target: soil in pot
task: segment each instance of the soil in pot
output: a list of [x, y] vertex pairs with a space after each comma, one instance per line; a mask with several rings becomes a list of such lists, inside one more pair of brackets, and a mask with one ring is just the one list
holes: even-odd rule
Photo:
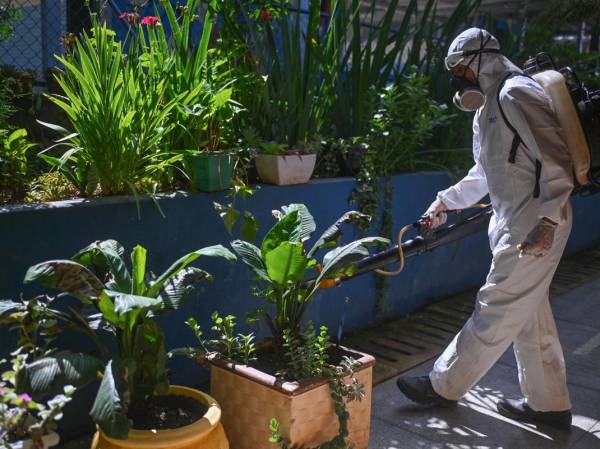
[[[277, 377], [286, 368], [286, 364], [280, 355], [276, 353], [273, 347], [271, 345], [258, 349], [256, 359], [248, 364], [249, 366], [270, 375]], [[334, 345], [328, 348], [328, 363], [334, 365], [339, 365], [344, 356], [355, 358], [357, 358], [357, 354], [352, 352], [347, 351], [340, 347]], [[284, 381], [295, 381], [292, 379], [281, 379]], [[302, 379], [308, 381], [309, 379]]]
[[131, 406], [128, 413], [128, 417], [133, 421], [133, 428], [137, 430], [166, 429], [173, 429], [189, 425], [201, 419], [208, 410], [207, 406], [188, 396], [169, 394], [171, 395], [155, 396], [145, 401], [139, 401]]

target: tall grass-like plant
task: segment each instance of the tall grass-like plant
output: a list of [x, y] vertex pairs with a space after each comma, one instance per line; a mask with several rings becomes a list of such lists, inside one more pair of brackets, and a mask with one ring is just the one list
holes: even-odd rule
[[[371, 2], [371, 6], [365, 14], [360, 15], [356, 13], [361, 4], [360, 0], [352, 0], [350, 6], [333, 10], [330, 20], [338, 23], [335, 30], [345, 30], [337, 39], [338, 46], [342, 48], [338, 62], [339, 75], [335, 87], [335, 102], [332, 108], [332, 124], [334, 132], [337, 136], [346, 138], [365, 135], [368, 131], [369, 121], [377, 106], [377, 93], [400, 78], [412, 67], [416, 67], [420, 73], [428, 77], [434, 98], [439, 101], [448, 102], [448, 75], [442, 63], [449, 44], [467, 22], [481, 0], [459, 0], [448, 18], [440, 21], [437, 15], [437, 0], [428, 0], [420, 10], [418, 0], [411, 0], [407, 5], [400, 23], [394, 28], [394, 16], [399, 5], [399, 0], [391, 0], [385, 13], [378, 21], [375, 1]], [[365, 22], [368, 26], [365, 32]]]
[[[63, 171], [83, 196], [89, 195], [99, 186], [104, 195], [121, 194], [130, 191], [136, 195], [140, 182], [158, 184], [166, 170], [178, 157], [161, 150], [163, 140], [174, 125], [168, 123], [167, 118], [179, 101], [179, 97], [166, 99], [167, 81], [152, 75], [157, 68], [151, 63], [145, 65], [128, 63], [121, 44], [115, 41], [115, 33], [106, 26], [95, 23], [90, 34], [84, 32], [77, 40], [72, 55], [58, 58], [65, 70], [55, 77], [66, 96], [49, 96], [50, 100], [65, 112], [74, 128], [73, 132], [56, 125], [39, 122], [64, 135], [55, 145], [42, 151], [41, 158]], [[57, 148], [67, 148], [59, 157], [51, 155], [50, 150]]]
[[232, 97], [235, 79], [231, 71], [226, 69], [225, 61], [213, 50], [209, 47], [215, 16], [216, 0], [211, 0], [204, 16], [198, 40], [194, 39], [194, 24], [200, 21], [199, 12], [200, 0], [191, 0], [184, 5], [174, 8], [170, 1], [162, 0], [160, 11], [164, 11], [167, 21], [166, 26], [153, 26], [143, 27], [138, 30], [140, 59], [143, 64], [155, 65], [158, 69], [157, 73], [166, 83], [165, 96], [169, 99], [178, 99], [178, 105], [169, 121], [174, 124], [168, 138], [168, 145], [175, 150], [200, 150], [211, 153], [226, 149], [235, 143], [235, 134], [230, 128], [229, 122], [242, 108]]
[[[264, 81], [257, 94], [261, 100], [254, 103], [256, 109], [251, 111], [261, 138], [291, 146], [308, 141], [323, 130], [334, 96], [333, 88], [335, 79], [338, 75], [336, 62], [339, 57], [339, 49], [335, 37], [341, 35], [337, 29], [338, 23], [330, 21], [323, 24], [321, 17], [321, 1], [310, 1], [305, 17], [300, 13], [282, 14], [269, 19], [263, 18], [261, 24], [242, 1], [236, 1], [246, 26], [246, 33], [239, 38], [248, 40], [248, 47], [256, 57], [255, 68]], [[297, 0], [292, 3], [296, 10], [300, 10], [301, 2]]]

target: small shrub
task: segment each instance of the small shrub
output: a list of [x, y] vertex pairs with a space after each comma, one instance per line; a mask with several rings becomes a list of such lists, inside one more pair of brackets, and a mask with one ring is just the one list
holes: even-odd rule
[[28, 151], [35, 146], [26, 139], [28, 132], [24, 129], [18, 129], [11, 132], [4, 130], [0, 130], [0, 137], [2, 140], [0, 147], [0, 202], [7, 202], [20, 201], [24, 199], [27, 191], [28, 171]]
[[78, 195], [78, 191], [62, 172], [56, 171], [52, 171], [40, 175], [31, 181], [29, 185], [29, 191], [24, 201], [30, 203], [56, 201], [73, 198]]

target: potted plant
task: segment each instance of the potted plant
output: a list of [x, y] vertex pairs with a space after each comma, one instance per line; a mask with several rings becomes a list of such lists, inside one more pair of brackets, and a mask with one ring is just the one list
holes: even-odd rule
[[161, 27], [159, 15], [142, 18], [137, 35], [139, 52], [139, 64], [151, 66], [150, 72], [159, 79], [164, 80], [166, 85], [165, 98], [178, 100], [178, 106], [169, 119], [173, 126], [168, 139], [169, 150], [175, 150], [182, 158], [181, 170], [192, 190], [214, 191], [230, 189], [236, 156], [237, 139], [231, 122], [242, 109], [241, 105], [232, 98], [234, 79], [224, 58], [219, 55], [217, 49], [208, 49], [213, 26], [216, 2], [212, 0], [206, 11], [198, 44], [191, 30], [198, 19], [201, 0], [189, 0], [187, 4], [174, 6], [169, 1], [160, 1], [168, 22], [168, 31]]
[[[34, 401], [28, 393], [17, 393], [16, 383], [17, 375], [28, 356], [18, 351], [13, 356], [10, 369], [2, 373], [0, 380], [0, 447], [12, 449], [46, 449], [57, 445], [59, 441], [59, 435], [52, 430], [56, 428], [56, 421], [62, 418], [62, 409], [70, 400], [75, 389], [70, 385], [65, 385], [62, 392], [43, 402]], [[4, 365], [6, 361], [0, 359], [0, 365]]]
[[311, 177], [315, 167], [316, 159], [316, 148], [318, 144], [311, 142], [297, 144], [293, 149], [289, 149], [287, 145], [270, 142], [259, 142], [257, 145], [258, 152], [255, 158], [256, 169], [261, 180], [264, 182], [277, 185], [284, 185], [299, 184], [308, 182]]
[[[273, 212], [278, 221], [267, 233], [259, 247], [245, 240], [236, 240], [231, 243], [233, 249], [254, 273], [257, 284], [254, 290], [270, 306], [253, 311], [252, 317], [266, 321], [273, 337], [252, 348], [251, 336], [235, 335], [231, 317], [214, 317], [219, 338], [206, 342], [194, 322], [189, 323], [202, 343], [198, 351], [211, 360], [211, 394], [222, 404], [224, 425], [232, 446], [238, 449], [259, 449], [271, 447], [269, 441], [288, 447], [313, 447], [328, 442], [335, 448], [346, 444], [357, 449], [368, 447], [373, 357], [330, 343], [325, 326], [316, 331], [312, 323], [302, 324], [303, 317], [311, 301], [321, 289], [335, 284], [337, 278], [354, 270], [353, 262], [369, 254], [368, 246], [390, 243], [387, 239], [376, 237], [362, 238], [342, 246], [337, 244], [343, 224], [364, 222], [370, 218], [354, 210], [345, 214], [322, 234], [310, 248], [307, 241], [316, 228], [313, 218], [303, 204], [291, 204]], [[318, 252], [329, 248], [319, 263], [316, 257]]]
[[[197, 282], [212, 278], [208, 272], [188, 265], [201, 256], [221, 257], [233, 262], [235, 255], [220, 245], [208, 247], [190, 253], [177, 260], [160, 277], [146, 272], [146, 249], [136, 245], [131, 254], [131, 272], [122, 258], [125, 249], [115, 240], [96, 241], [80, 251], [70, 260], [51, 260], [30, 267], [25, 276], [25, 283], [37, 282], [45, 286], [58, 289], [79, 300], [83, 306], [78, 310], [70, 306], [71, 318], [66, 320], [80, 323], [77, 330], [90, 336], [97, 350], [94, 354], [76, 353], [59, 349], [25, 366], [20, 377], [19, 388], [30, 392], [34, 397], [50, 394], [67, 382], [78, 387], [87, 384], [96, 377], [99, 369], [103, 372], [95, 401], [90, 413], [98, 428], [93, 444], [93, 448], [144, 447], [166, 447], [228, 449], [228, 443], [220, 423], [220, 407], [214, 399], [200, 391], [189, 388], [169, 385], [166, 366], [167, 354], [164, 347], [164, 335], [153, 318], [182, 307]], [[112, 338], [116, 353], [111, 352], [100, 337], [101, 332]]]
[[188, 126], [184, 129], [185, 137], [181, 139], [183, 150], [185, 171], [193, 187], [198, 190], [209, 192], [230, 189], [232, 182], [233, 174], [237, 157], [234, 150], [228, 149], [233, 145], [231, 133], [227, 131], [227, 125], [242, 107], [231, 98], [232, 94], [231, 82], [214, 92], [209, 84], [203, 84], [203, 96], [201, 102], [194, 104], [191, 108], [183, 106], [184, 114], [192, 119], [187, 120]]

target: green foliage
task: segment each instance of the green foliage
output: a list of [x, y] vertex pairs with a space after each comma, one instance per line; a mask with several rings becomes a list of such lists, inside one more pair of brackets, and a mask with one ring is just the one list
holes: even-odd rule
[[[9, 370], [2, 372], [0, 383], [0, 447], [11, 449], [11, 443], [30, 438], [36, 447], [44, 447], [42, 438], [49, 429], [56, 429], [56, 422], [62, 418], [62, 409], [70, 400], [76, 388], [65, 384], [60, 393], [45, 401], [34, 401], [28, 394], [18, 392], [16, 385], [16, 381], [19, 371], [23, 368], [27, 355], [16, 352], [13, 356]], [[0, 360], [0, 366], [5, 364], [6, 360]]]
[[236, 319], [232, 314], [221, 318], [217, 311], [211, 315], [214, 325], [210, 328], [219, 335], [217, 339], [210, 340], [208, 344], [212, 351], [216, 352], [222, 357], [228, 360], [237, 361], [247, 365], [251, 361], [256, 360], [255, 354], [256, 350], [254, 342], [254, 336], [252, 333], [247, 335], [239, 334], [235, 335]]
[[241, 218], [239, 230], [243, 239], [247, 241], [253, 242], [256, 238], [259, 228], [258, 222], [252, 213], [246, 210], [241, 211], [236, 208], [236, 201], [239, 199], [243, 201], [247, 198], [255, 193], [255, 190], [248, 186], [240, 178], [234, 180], [232, 188], [227, 196], [232, 201], [225, 205], [217, 202], [213, 202], [213, 207], [223, 222], [228, 233], [232, 236], [234, 227]]
[[[74, 53], [57, 59], [64, 65], [64, 72], [55, 77], [66, 96], [50, 96], [51, 101], [65, 112], [75, 131], [70, 132], [60, 126], [39, 122], [63, 135], [55, 145], [42, 151], [41, 157], [48, 163], [62, 171], [79, 191], [81, 196], [88, 196], [99, 185], [104, 195], [120, 194], [129, 191], [137, 194], [137, 186], [149, 178], [156, 186], [160, 183], [171, 165], [181, 157], [161, 151], [163, 140], [173, 127], [166, 120], [180, 98], [174, 98], [164, 101], [168, 83], [154, 75], [155, 68], [151, 64], [146, 68], [139, 64], [129, 64], [120, 44], [114, 40], [114, 32], [102, 25], [95, 23], [91, 35], [84, 33], [76, 40]], [[51, 156], [50, 149], [59, 147], [68, 148], [60, 157]]]
[[24, 202], [33, 203], [55, 201], [73, 198], [77, 196], [77, 191], [61, 171], [53, 171], [52, 172], [42, 173], [31, 181], [28, 188], [28, 192]]
[[[230, 124], [242, 108], [232, 97], [236, 79], [218, 50], [208, 48], [214, 22], [216, 1], [212, 0], [203, 19], [204, 23], [198, 44], [194, 43], [191, 32], [194, 22], [199, 21], [198, 12], [201, 0], [190, 0], [187, 4], [174, 8], [170, 1], [161, 1], [161, 7], [167, 18], [170, 35], [166, 34], [163, 26], [150, 26], [145, 29], [138, 27], [139, 44], [139, 62], [143, 65], [156, 66], [156, 76], [166, 80], [165, 97], [169, 100], [174, 99], [178, 100], [178, 106], [168, 121], [173, 124], [168, 140], [169, 147], [178, 151], [189, 150], [212, 152], [227, 150], [236, 144], [237, 138]], [[149, 37], [146, 41], [144, 30]], [[187, 175], [190, 167], [185, 167]]]
[[205, 360], [208, 355], [214, 355], [222, 359], [236, 363], [241, 363], [247, 365], [256, 359], [256, 346], [254, 342], [254, 334], [235, 334], [236, 322], [236, 317], [232, 315], [221, 317], [218, 312], [213, 312], [211, 318], [214, 324], [210, 329], [216, 333], [217, 338], [206, 340], [200, 326], [192, 316], [186, 320], [186, 324], [191, 328], [199, 344], [198, 348], [190, 347], [173, 349], [169, 353], [169, 357], [181, 355], [193, 358], [201, 362]]
[[0, 3], [0, 44], [5, 44], [13, 38], [13, 22], [21, 18], [21, 14], [15, 7], [12, 0], [3, 0]]
[[432, 136], [434, 129], [447, 125], [449, 118], [446, 106], [433, 100], [428, 89], [428, 80], [414, 72], [404, 76], [398, 83], [387, 87], [379, 95], [379, 105], [376, 112], [371, 119], [369, 132], [365, 138], [367, 149], [363, 167], [358, 176], [358, 184], [356, 194], [362, 210], [372, 215], [376, 213], [380, 198], [379, 178], [388, 177], [399, 172], [426, 168], [445, 169], [435, 160], [440, 152], [423, 150], [424, 144]]
[[0, 131], [5, 130], [9, 127], [8, 123], [8, 119], [12, 116], [16, 109], [14, 107], [12, 103], [14, 99], [14, 94], [11, 88], [12, 79], [3, 77], [3, 79], [0, 79]]
[[[354, 271], [354, 262], [369, 254], [368, 247], [383, 244], [389, 244], [389, 240], [376, 237], [363, 238], [342, 246], [338, 246], [342, 225], [346, 223], [358, 223], [369, 219], [365, 215], [352, 211], [347, 213], [325, 231], [309, 251], [306, 244], [316, 227], [315, 221], [304, 204], [290, 204], [272, 212], [278, 222], [265, 234], [260, 247], [243, 240], [235, 240], [230, 244], [234, 250], [253, 272], [257, 282], [256, 289], [261, 297], [269, 304], [274, 306], [274, 315], [259, 307], [252, 315], [256, 317], [262, 317], [268, 325], [275, 339], [275, 348], [280, 354], [283, 350], [284, 334], [286, 330], [296, 337], [300, 336], [300, 325], [306, 309], [325, 280], [332, 282]], [[334, 248], [325, 254], [320, 265], [315, 257], [318, 250]], [[305, 280], [307, 275], [313, 274], [313, 279]]]
[[327, 326], [321, 326], [318, 335], [315, 333], [314, 324], [310, 320], [306, 325], [306, 329], [298, 339], [289, 329], [284, 330], [283, 337], [283, 346], [285, 350], [286, 366], [283, 376], [287, 379], [302, 381], [309, 378], [323, 375], [327, 366], [328, 356], [327, 351], [331, 345], [327, 332]]
[[52, 344], [59, 333], [63, 330], [58, 322], [70, 322], [69, 315], [52, 308], [54, 298], [47, 296], [39, 296], [26, 300], [21, 297], [19, 301], [1, 300], [0, 305], [0, 324], [9, 326], [9, 329], [18, 333], [18, 346], [22, 352], [27, 353], [29, 362], [35, 361], [49, 353]]
[[[283, 9], [279, 9], [266, 20], [257, 20], [256, 8], [249, 7], [242, 1], [235, 1], [236, 6], [243, 15], [246, 31], [232, 24], [235, 18], [226, 23], [239, 31], [234, 38], [242, 41], [245, 48], [251, 50], [254, 58], [249, 62], [259, 76], [253, 78], [255, 100], [246, 105], [262, 140], [295, 147], [297, 143], [305, 142], [322, 131], [333, 96], [333, 79], [337, 74], [335, 67], [339, 50], [334, 39], [336, 23], [330, 22], [321, 30], [321, 2], [309, 1], [306, 24], [299, 14], [289, 14]], [[297, 1], [293, 4], [300, 9]]]
[[27, 131], [24, 129], [18, 129], [11, 132], [0, 130], [0, 138], [2, 141], [0, 148], [0, 201], [20, 201], [25, 198], [27, 190], [29, 170], [28, 152], [35, 146], [27, 140]]
[[[233, 262], [236, 258], [230, 251], [220, 245], [203, 248], [181, 257], [158, 277], [146, 271], [146, 249], [137, 245], [130, 254], [131, 270], [123, 258], [124, 248], [114, 240], [96, 241], [81, 250], [70, 260], [52, 260], [30, 267], [25, 276], [25, 283], [36, 282], [45, 286], [63, 291], [80, 300], [88, 312], [82, 314], [71, 308], [71, 322], [78, 322], [81, 331], [89, 335], [99, 348], [99, 357], [62, 351], [54, 352], [27, 365], [24, 370], [22, 383], [37, 395], [43, 395], [77, 373], [79, 383], [84, 384], [93, 378], [98, 370], [105, 366], [104, 373], [91, 414], [98, 426], [108, 435], [115, 438], [126, 438], [130, 425], [126, 413], [129, 403], [143, 401], [153, 394], [166, 394], [168, 387], [166, 364], [167, 356], [164, 346], [164, 335], [154, 320], [155, 317], [182, 307], [196, 284], [212, 277], [207, 272], [189, 265], [201, 256], [220, 257]], [[108, 331], [119, 351], [112, 355], [99, 338], [98, 331]], [[78, 367], [72, 371], [67, 367]]]

